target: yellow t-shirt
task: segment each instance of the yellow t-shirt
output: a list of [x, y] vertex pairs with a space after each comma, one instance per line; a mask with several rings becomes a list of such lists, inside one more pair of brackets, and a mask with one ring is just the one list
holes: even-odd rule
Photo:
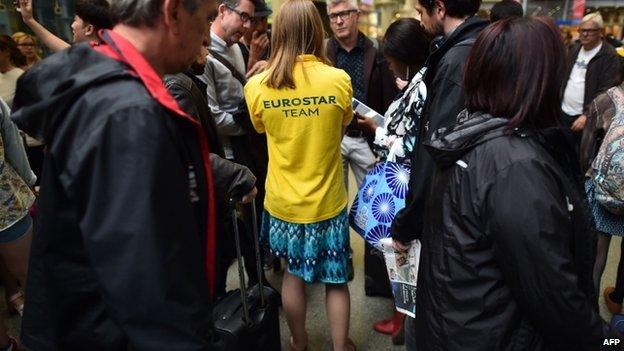
[[353, 119], [352, 102], [352, 90], [350, 78], [345, 72], [322, 63], [314, 55], [300, 55], [293, 71], [296, 89], [285, 88], [280, 90], [269, 88], [265, 83], [267, 72], [259, 74], [250, 79], [245, 87], [244, 92], [253, 125], [258, 132], [267, 134], [269, 161], [266, 185], [265, 208], [272, 216], [291, 223], [313, 223], [332, 218], [339, 214], [347, 205], [347, 196], [343, 178], [341, 151], [342, 129]]

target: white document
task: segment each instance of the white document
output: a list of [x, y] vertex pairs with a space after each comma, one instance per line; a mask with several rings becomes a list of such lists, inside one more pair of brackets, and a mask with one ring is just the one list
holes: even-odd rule
[[385, 120], [384, 116], [380, 114], [357, 99], [353, 98], [352, 103], [354, 112], [364, 117], [370, 118], [374, 118], [375, 122], [379, 127], [383, 127], [385, 124]]

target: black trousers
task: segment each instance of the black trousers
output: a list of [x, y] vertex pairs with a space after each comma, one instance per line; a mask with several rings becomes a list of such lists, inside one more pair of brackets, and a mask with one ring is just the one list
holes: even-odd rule
[[27, 157], [31, 168], [37, 178], [35, 185], [37, 186], [40, 184], [42, 173], [44, 158], [44, 151], [45, 145], [41, 145], [39, 146], [34, 146], [26, 148]]
[[573, 150], [578, 159], [579, 157], [580, 147], [582, 135], [582, 132], [575, 132], [571, 130], [572, 125], [580, 115], [569, 115], [562, 111], [561, 112], [561, 119], [563, 126], [562, 131], [563, 131], [570, 146]]

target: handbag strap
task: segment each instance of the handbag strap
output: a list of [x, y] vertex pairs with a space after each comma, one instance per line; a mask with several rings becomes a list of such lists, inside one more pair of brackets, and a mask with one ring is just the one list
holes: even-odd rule
[[233, 77], [241, 83], [244, 87], [247, 81], [245, 77], [234, 67], [230, 61], [229, 61], [224, 57], [222, 55], [211, 49], [209, 49], [209, 53], [218, 61], [226, 67], [231, 73]]

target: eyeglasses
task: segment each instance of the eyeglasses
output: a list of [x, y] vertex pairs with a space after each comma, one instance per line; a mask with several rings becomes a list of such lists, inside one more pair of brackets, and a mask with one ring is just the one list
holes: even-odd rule
[[351, 14], [358, 11], [359, 10], [352, 9], [343, 11], [335, 13], [329, 14], [328, 15], [328, 16], [331, 22], [337, 22], [337, 21], [339, 17], [341, 21], [345, 21], [346, 19], [350, 18]]
[[233, 12], [239, 15], [240, 18], [243, 23], [246, 23], [252, 20], [253, 18], [254, 17], [248, 14], [249, 13], [243, 12], [238, 10], [233, 7], [226, 5], [227, 8]]
[[601, 31], [601, 29], [597, 29], [593, 28], [595, 29], [579, 29], [579, 33], [582, 35], [586, 35], [593, 34], [597, 33]]

